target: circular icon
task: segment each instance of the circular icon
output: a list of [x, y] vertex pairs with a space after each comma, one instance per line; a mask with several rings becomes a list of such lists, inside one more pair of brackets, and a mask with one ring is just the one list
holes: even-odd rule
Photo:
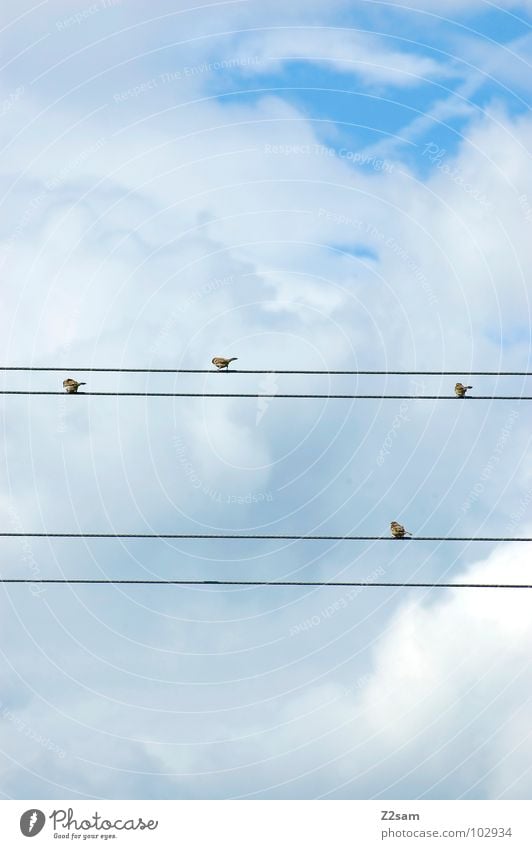
[[46, 818], [44, 813], [38, 809], [30, 809], [23, 813], [20, 819], [20, 829], [23, 835], [27, 837], [33, 837], [40, 833], [45, 824]]

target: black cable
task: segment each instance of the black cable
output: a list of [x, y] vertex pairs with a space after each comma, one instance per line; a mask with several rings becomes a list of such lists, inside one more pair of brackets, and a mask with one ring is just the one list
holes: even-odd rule
[[[119, 392], [91, 391], [85, 392], [69, 393], [80, 396], [140, 397], [207, 398], [264, 398], [271, 399], [275, 398], [290, 399], [319, 399], [323, 400], [346, 399], [441, 400], [457, 400], [457, 395], [440, 396], [432, 395], [385, 395], [363, 394], [293, 394], [271, 393], [195, 393], [179, 392], [175, 393], [165, 392]], [[0, 390], [0, 395], [41, 396], [49, 395], [53, 396], [70, 394], [63, 391], [37, 390]], [[462, 401], [473, 400], [510, 400], [514, 401], [527, 400], [532, 400], [532, 396], [480, 396], [476, 395], [458, 399]]]
[[[470, 371], [466, 369], [459, 371], [396, 371], [374, 370], [294, 370], [268, 369], [252, 370], [231, 368], [228, 373], [224, 368], [224, 373], [245, 374], [334, 375], [419, 375], [454, 376], [458, 375], [467, 376], [531, 376], [532, 372], [482, 371]], [[1, 371], [52, 372], [78, 372], [125, 373], [168, 374], [202, 374], [217, 373], [219, 369], [181, 369], [135, 368], [103, 368], [99, 367], [75, 368], [25, 366], [0, 366]]]
[[0, 584], [24, 584], [28, 583], [49, 584], [99, 584], [103, 585], [114, 584], [145, 585], [171, 585], [192, 586], [196, 585], [235, 586], [312, 587], [384, 587], [407, 588], [459, 588], [532, 589], [532, 584], [514, 584], [434, 583], [368, 582], [346, 582], [296, 581], [247, 580], [207, 580], [185, 579], [83, 579], [63, 578], [59, 579], [41, 578], [0, 578]]
[[172, 539], [233, 540], [274, 540], [297, 541], [398, 541], [453, 541], [476, 542], [532, 542], [532, 538], [484, 537], [453, 537], [431, 536], [418, 536], [399, 538], [388, 536], [295, 535], [273, 534], [199, 533], [130, 533], [98, 532], [64, 533], [42, 532], [0, 532], [0, 538], [62, 538], [85, 539]]

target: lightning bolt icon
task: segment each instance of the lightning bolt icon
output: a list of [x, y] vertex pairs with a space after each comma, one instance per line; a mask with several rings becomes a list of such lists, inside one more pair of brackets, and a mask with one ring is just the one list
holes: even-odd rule
[[29, 821], [29, 826], [28, 831], [31, 832], [37, 820], [37, 813], [34, 811], [31, 815]]

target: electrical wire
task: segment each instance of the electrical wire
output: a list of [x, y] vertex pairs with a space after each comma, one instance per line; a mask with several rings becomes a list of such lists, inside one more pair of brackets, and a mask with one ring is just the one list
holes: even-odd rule
[[0, 538], [58, 538], [81, 539], [170, 539], [193, 540], [254, 540], [295, 541], [400, 541], [441, 541], [464, 542], [532, 542], [532, 538], [500, 537], [471, 537], [415, 536], [399, 538], [388, 536], [325, 535], [253, 534], [223, 533], [142, 533], [96, 532], [77, 532], [73, 533], [63, 532], [0, 532]]
[[[393, 375], [454, 376], [458, 375], [467, 376], [532, 376], [532, 372], [526, 371], [470, 371], [466, 369], [458, 371], [398, 371], [376, 370], [295, 370], [273, 369], [242, 369], [232, 368], [226, 372], [225, 368], [223, 373], [240, 374], [275, 374], [298, 375]], [[179, 369], [157, 368], [117, 368], [97, 367], [75, 368], [28, 366], [0, 366], [0, 371], [37, 372], [80, 372], [156, 374], [201, 374], [218, 373], [219, 369]]]
[[520, 589], [532, 589], [532, 584], [457, 583], [434, 583], [420, 582], [410, 583], [394, 582], [336, 581], [327, 582], [321, 581], [247, 580], [230, 579], [216, 580], [194, 579], [95, 579], [73, 578], [0, 578], [0, 584], [47, 584], [128, 585], [226, 586], [245, 586], [256, 587], [260, 586], [285, 587], [348, 587], [415, 588], [448, 588], [452, 589], [463, 588]]
[[[41, 390], [0, 390], [0, 395], [23, 396], [63, 396], [67, 394], [83, 396], [132, 397], [200, 398], [265, 398], [270, 400], [274, 398], [289, 399], [314, 399], [325, 400], [350, 399], [437, 400], [457, 400], [457, 395], [400, 395], [358, 394], [302, 394], [264, 393], [228, 393], [168, 392], [122, 392], [90, 391], [71, 393], [67, 393], [63, 391]], [[532, 396], [477, 396], [464, 396], [460, 401], [484, 400], [507, 400], [515, 401], [532, 400]]]

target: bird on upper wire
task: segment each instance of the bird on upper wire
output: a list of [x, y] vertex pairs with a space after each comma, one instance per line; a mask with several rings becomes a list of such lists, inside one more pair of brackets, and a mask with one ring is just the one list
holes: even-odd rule
[[77, 393], [79, 386], [86, 385], [85, 382], [79, 382], [73, 379], [69, 378], [63, 381], [63, 386], [65, 390], [68, 394], [72, 394]]
[[467, 390], [473, 388], [472, 386], [466, 386], [459, 382], [458, 381], [455, 385], [455, 394], [459, 397], [463, 398], [465, 395]]
[[407, 535], [412, 536], [411, 532], [405, 530], [404, 526], [396, 521], [392, 521], [390, 524], [390, 528], [393, 538], [403, 538]]
[[229, 364], [233, 361], [237, 360], [237, 357], [228, 358], [220, 357], [213, 357], [212, 364], [218, 369], [224, 369], [228, 370]]

